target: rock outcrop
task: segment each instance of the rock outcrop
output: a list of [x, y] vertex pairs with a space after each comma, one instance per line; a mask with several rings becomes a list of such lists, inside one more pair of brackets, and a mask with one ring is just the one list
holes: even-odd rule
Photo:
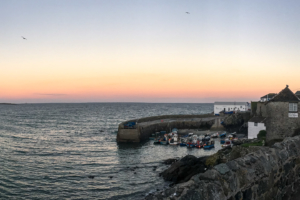
[[[238, 146], [235, 152], [231, 151], [223, 155], [230, 155], [228, 161], [224, 161], [224, 163], [218, 164], [203, 173], [199, 173], [191, 177], [189, 181], [182, 183], [176, 185], [154, 195], [147, 196], [146, 199], [151, 200], [165, 199], [184, 200], [188, 199], [191, 200], [224, 200], [228, 199], [232, 200], [237, 199], [249, 200], [264, 199], [272, 199], [279, 200], [284, 199], [289, 200], [297, 190], [300, 183], [300, 136], [285, 138], [284, 141], [275, 144], [271, 147], [249, 147], [248, 150], [239, 151], [243, 147]], [[190, 158], [187, 162], [192, 162], [196, 158]]]
[[171, 181], [175, 183], [180, 183], [188, 181], [192, 176], [196, 174], [205, 172], [205, 171], [207, 167], [205, 163], [207, 157], [204, 157], [198, 158], [192, 155], [188, 155], [183, 158], [177, 162], [173, 163], [167, 170], [163, 171], [160, 175], [167, 181]]
[[230, 132], [238, 132], [247, 133], [247, 126], [244, 124], [247, 123], [249, 121], [250, 117], [250, 112], [237, 112], [237, 113], [226, 116], [223, 121], [222, 125]]

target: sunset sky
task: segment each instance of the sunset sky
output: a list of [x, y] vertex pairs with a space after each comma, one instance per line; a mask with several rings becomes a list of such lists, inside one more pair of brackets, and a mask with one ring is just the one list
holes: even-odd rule
[[253, 101], [270, 92], [280, 92], [287, 83], [292, 91], [300, 90], [300, 1], [264, 0], [158, 0], [90, 0], [0, 0], [0, 102], [26, 103], [61, 102], [184, 102], [201, 103], [219, 101]]

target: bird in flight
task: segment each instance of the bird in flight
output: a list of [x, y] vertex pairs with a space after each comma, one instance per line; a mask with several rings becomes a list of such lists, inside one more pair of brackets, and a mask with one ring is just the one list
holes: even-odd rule
[[188, 12], [186, 12], [186, 14], [191, 14]]
[[21, 36], [24, 40], [27, 40], [25, 37]]

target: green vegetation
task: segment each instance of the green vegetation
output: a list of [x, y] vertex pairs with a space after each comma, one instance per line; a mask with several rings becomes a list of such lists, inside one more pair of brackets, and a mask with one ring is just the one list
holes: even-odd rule
[[218, 161], [220, 157], [219, 152], [216, 153], [212, 155], [207, 159], [205, 163], [207, 165], [205, 166], [212, 167], [218, 164]]
[[257, 138], [261, 140], [265, 140], [266, 138], [266, 134], [268, 133], [264, 130], [262, 130], [258, 133]]
[[243, 147], [256, 146], [263, 146], [263, 142], [262, 141], [258, 141], [258, 142], [247, 143], [240, 145]]
[[267, 132], [264, 130], [262, 130], [258, 133], [257, 137], [259, 141], [254, 142], [250, 143], [247, 143], [240, 145], [244, 147], [255, 146], [263, 146], [265, 145], [266, 137]]

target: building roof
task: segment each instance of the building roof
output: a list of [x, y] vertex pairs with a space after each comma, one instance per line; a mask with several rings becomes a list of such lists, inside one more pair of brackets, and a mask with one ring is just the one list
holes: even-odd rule
[[300, 95], [300, 91], [298, 91], [294, 94], [296, 95]]
[[247, 105], [250, 103], [246, 102], [215, 102], [214, 105]]
[[260, 123], [264, 123], [264, 122], [266, 118], [267, 117], [256, 116], [252, 117], [249, 121], [250, 122]]
[[299, 98], [288, 88], [288, 84], [283, 90], [279, 92], [276, 96], [269, 101], [267, 102], [299, 102]]
[[270, 93], [262, 97], [261, 96], [261, 100], [263, 98], [270, 98], [270, 99], [277, 95], [276, 93]]

